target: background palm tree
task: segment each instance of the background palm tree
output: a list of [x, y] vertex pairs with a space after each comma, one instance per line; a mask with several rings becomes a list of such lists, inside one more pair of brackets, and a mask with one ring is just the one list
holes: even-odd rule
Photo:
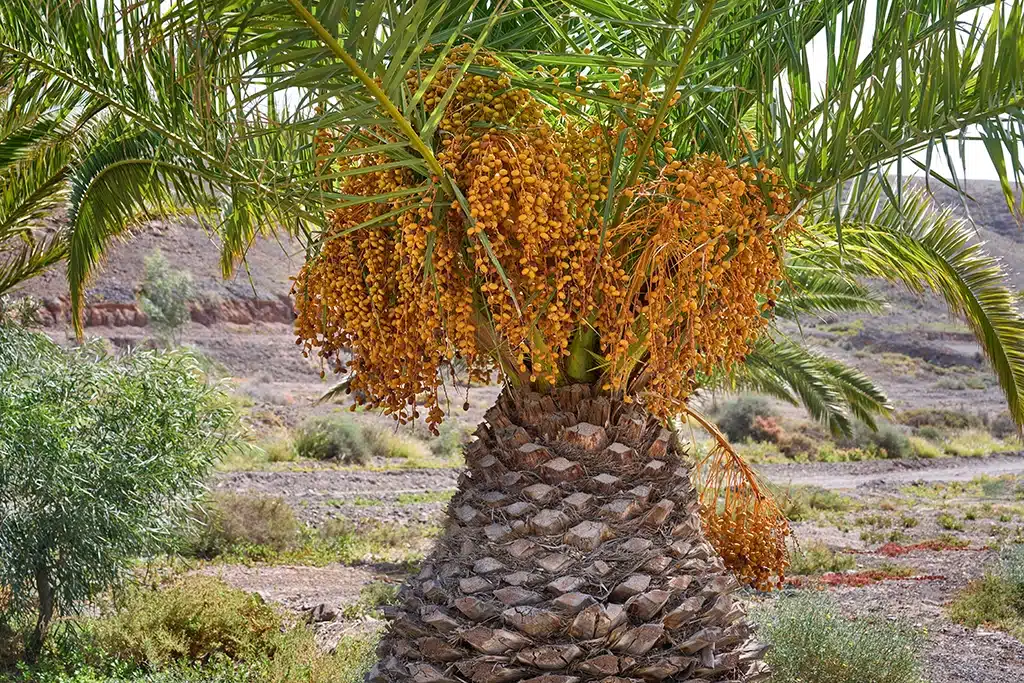
[[[879, 276], [938, 291], [975, 330], [1019, 424], [1023, 328], [998, 263], [971, 244], [969, 230], [945, 213], [930, 213], [920, 192], [908, 190], [901, 175], [908, 164], [962, 192], [962, 179], [932, 167], [933, 157], [968, 137], [983, 140], [1012, 204], [1011, 181], [1023, 171], [1017, 145], [1024, 83], [1021, 3], [838, 0], [626, 3], [613, 0], [490, 2], [388, 1], [182, 2], [166, 12], [155, 0], [118, 13], [112, 6], [14, 0], [0, 9], [0, 52], [26, 72], [58, 80], [155, 139], [162, 157], [178, 159], [186, 177], [231, 200], [225, 266], [264, 228], [289, 229], [308, 245], [309, 272], [368, 235], [394, 241], [411, 211], [478, 218], [458, 177], [467, 168], [444, 161], [448, 105], [471, 84], [494, 81], [551, 120], [594, 125], [592, 155], [604, 159], [585, 226], [601, 235], [595, 261], [619, 249], [605, 233], [629, 239], [631, 222], [659, 201], [656, 182], [674, 162], [714, 153], [734, 170], [763, 163], [792, 196], [791, 213], [777, 217], [781, 226], [801, 216], [802, 227], [792, 232], [781, 293], [759, 293], [783, 316], [871, 309], [881, 304], [856, 279]], [[660, 418], [646, 413], [656, 382], [642, 315], [624, 324], [639, 340], [626, 343], [630, 363], [612, 383], [618, 339], [588, 317], [575, 319], [563, 339], [511, 338], [494, 324], [496, 300], [528, 301], [525, 285], [491, 245], [498, 235], [468, 230], [460, 243], [481, 256], [466, 286], [495, 285], [472, 300], [480, 356], [494, 352], [508, 386], [467, 456], [469, 472], [451, 506], [449, 531], [404, 593], [374, 676], [431, 683], [454, 679], [488, 683], [529, 678], [556, 683], [618, 675], [648, 679], [752, 679], [761, 673], [741, 610], [728, 594], [736, 586], [704, 534], [740, 576], [765, 584], [784, 568], [784, 522], [723, 439], [697, 467], [704, 505], [699, 505], [683, 458]], [[762, 333], [744, 362], [723, 373], [694, 373], [681, 393], [726, 380], [801, 402], [835, 431], [885, 411], [885, 397], [858, 373], [787, 341], [755, 320]], [[345, 305], [333, 309], [307, 308], [311, 351], [333, 330], [346, 334]], [[386, 393], [373, 374], [383, 369], [369, 355], [351, 382]], [[648, 271], [625, 258], [629, 287], [646, 292]], [[435, 272], [432, 258], [405, 274], [414, 279]], [[374, 192], [365, 179], [399, 179]], [[470, 137], [498, 128], [478, 119]], [[415, 388], [431, 388], [432, 373], [420, 374]], [[388, 407], [410, 417], [416, 411], [393, 402]], [[101, 245], [100, 232], [82, 240]]]

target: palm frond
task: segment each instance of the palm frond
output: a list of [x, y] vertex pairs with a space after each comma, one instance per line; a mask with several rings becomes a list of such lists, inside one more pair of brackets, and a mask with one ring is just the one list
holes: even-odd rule
[[[972, 330], [990, 363], [1004, 393], [1012, 416], [1018, 424], [1024, 423], [1024, 321], [1002, 264], [978, 243], [974, 230], [949, 209], [937, 210], [923, 189], [903, 188], [903, 205], [898, 207], [885, 197], [880, 185], [875, 185], [844, 197], [826, 196], [812, 214], [819, 221], [806, 224], [808, 240], [792, 246], [798, 257], [850, 275], [876, 277], [902, 284], [913, 292], [933, 291], [943, 296], [952, 314], [962, 318]], [[842, 227], [842, 243], [834, 232], [833, 212], [838, 205]]]
[[836, 435], [851, 433], [854, 418], [875, 429], [875, 417], [887, 415], [891, 409], [887, 397], [873, 382], [860, 372], [822, 354], [810, 350], [780, 335], [762, 337], [741, 366], [737, 367], [731, 378], [732, 388], [760, 392], [806, 408], [809, 414]]
[[801, 315], [818, 315], [849, 313], [878, 313], [885, 309], [886, 302], [882, 297], [844, 272], [824, 269], [817, 264], [790, 257], [786, 261], [785, 275], [775, 307], [775, 314], [781, 318], [798, 321]]

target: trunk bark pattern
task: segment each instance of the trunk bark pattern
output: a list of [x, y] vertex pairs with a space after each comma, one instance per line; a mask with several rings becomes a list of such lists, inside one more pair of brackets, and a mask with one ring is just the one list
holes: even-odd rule
[[761, 658], [763, 650], [752, 638], [743, 606], [731, 595], [739, 586], [702, 533], [699, 504], [686, 467], [669, 432], [637, 406], [594, 395], [587, 384], [565, 386], [546, 394], [504, 392], [487, 415], [466, 455], [468, 467], [449, 506], [446, 531], [416, 577], [403, 586], [397, 606], [389, 609], [391, 624], [379, 648], [380, 661], [368, 675], [369, 683], [583, 683], [755, 681], [768, 676]]

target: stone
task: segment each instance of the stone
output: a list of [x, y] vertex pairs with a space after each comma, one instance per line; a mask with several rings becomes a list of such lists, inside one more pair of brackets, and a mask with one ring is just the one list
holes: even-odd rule
[[672, 512], [675, 505], [673, 501], [669, 499], [662, 499], [649, 510], [644, 517], [643, 522], [644, 525], [652, 528], [660, 527], [668, 518]]
[[621, 479], [608, 473], [601, 473], [591, 479], [592, 488], [601, 493], [613, 493], [619, 490], [621, 483]]
[[597, 452], [604, 448], [608, 441], [607, 435], [604, 428], [590, 423], [582, 422], [566, 429], [562, 432], [561, 439], [564, 443], [590, 453]]
[[582, 512], [588, 507], [593, 499], [592, 495], [582, 492], [575, 492], [564, 499], [565, 505], [577, 512]]
[[566, 514], [558, 510], [550, 509], [545, 509], [534, 515], [530, 520], [530, 528], [537, 534], [547, 535], [560, 533], [568, 527], [570, 520]]
[[539, 637], [549, 637], [561, 628], [561, 618], [554, 612], [530, 606], [518, 606], [506, 609], [502, 613], [503, 620], [514, 627], [530, 636]]
[[549, 484], [555, 484], [571, 482], [576, 480], [583, 476], [584, 472], [580, 463], [570, 461], [563, 457], [558, 457], [544, 463], [539, 469], [541, 477]]
[[581, 648], [574, 644], [566, 645], [545, 645], [521, 651], [515, 656], [517, 662], [543, 670], [561, 670], [566, 668], [583, 654]]
[[631, 597], [647, 590], [651, 582], [651, 577], [644, 574], [632, 574], [614, 588], [610, 596], [613, 601], [622, 602]]
[[332, 607], [323, 602], [316, 605], [305, 609], [306, 619], [307, 623], [320, 623], [333, 621], [337, 616], [337, 611]]
[[571, 528], [566, 534], [564, 539], [567, 544], [588, 552], [595, 550], [606, 540], [612, 536], [612, 532], [609, 526], [603, 522], [591, 521], [583, 521]]
[[515, 650], [519, 650], [530, 644], [529, 639], [517, 633], [503, 629], [492, 629], [482, 626], [478, 626], [460, 633], [460, 637], [475, 649], [486, 654], [499, 655]]
[[496, 559], [491, 557], [485, 557], [476, 561], [473, 566], [473, 572], [477, 574], [489, 574], [504, 569], [505, 565]]
[[557, 489], [549, 485], [542, 483], [535, 483], [523, 489], [523, 493], [534, 502], [542, 505], [550, 503], [555, 497], [557, 493]]
[[551, 459], [552, 455], [548, 449], [537, 444], [531, 443], [526, 443], [518, 448], [514, 453], [514, 460], [517, 468], [523, 470], [534, 470], [543, 463]]
[[494, 596], [505, 605], [511, 607], [536, 604], [542, 602], [543, 598], [539, 593], [517, 586], [507, 586], [494, 591]]

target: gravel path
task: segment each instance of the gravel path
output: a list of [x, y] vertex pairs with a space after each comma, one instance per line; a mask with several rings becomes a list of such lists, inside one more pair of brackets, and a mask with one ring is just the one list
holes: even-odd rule
[[982, 475], [993, 476], [1024, 473], [1024, 454], [1007, 454], [984, 457], [964, 457], [929, 459], [885, 460], [841, 463], [824, 463], [761, 465], [756, 468], [768, 480], [778, 484], [811, 485], [832, 489], [850, 489], [872, 484], [893, 485], [907, 484], [913, 482], [966, 481]]

